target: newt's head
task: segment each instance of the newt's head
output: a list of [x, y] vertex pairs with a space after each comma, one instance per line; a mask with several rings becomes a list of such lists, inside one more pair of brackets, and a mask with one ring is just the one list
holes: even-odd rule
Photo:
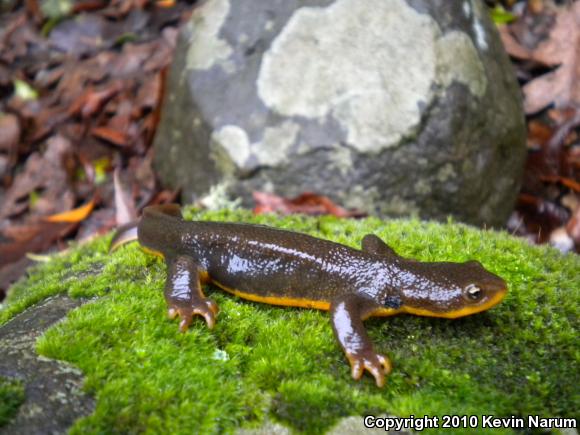
[[507, 292], [507, 284], [502, 278], [488, 271], [478, 261], [469, 261], [464, 263], [439, 262], [435, 263], [410, 263], [408, 269], [408, 276], [404, 278], [401, 287], [401, 307], [403, 312], [424, 316], [451, 318], [457, 318], [484, 311], [496, 305], [503, 299]]

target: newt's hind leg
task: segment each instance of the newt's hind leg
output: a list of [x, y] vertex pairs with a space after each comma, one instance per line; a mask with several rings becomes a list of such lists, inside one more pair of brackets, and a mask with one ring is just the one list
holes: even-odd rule
[[363, 320], [369, 317], [380, 308], [378, 304], [363, 294], [351, 293], [343, 296], [333, 302], [330, 307], [333, 330], [350, 363], [352, 377], [357, 380], [362, 377], [364, 370], [368, 370], [374, 377], [378, 387], [383, 387], [385, 382], [385, 375], [391, 372], [391, 364], [388, 358], [375, 352], [371, 341], [363, 324]]
[[164, 293], [169, 309], [168, 313], [170, 318], [174, 318], [178, 316], [182, 319], [179, 328], [182, 332], [186, 331], [191, 322], [194, 315], [199, 315], [203, 316], [209, 328], [213, 328], [218, 311], [218, 307], [216, 303], [206, 298], [201, 289], [201, 276], [199, 266], [195, 263], [191, 257], [182, 256], [178, 256], [167, 261], [168, 266], [167, 277]]
[[364, 252], [368, 252], [373, 254], [382, 255], [388, 257], [395, 258], [399, 258], [399, 255], [389, 246], [381, 239], [377, 236], [373, 234], [368, 234], [363, 237], [361, 244], [361, 247]]

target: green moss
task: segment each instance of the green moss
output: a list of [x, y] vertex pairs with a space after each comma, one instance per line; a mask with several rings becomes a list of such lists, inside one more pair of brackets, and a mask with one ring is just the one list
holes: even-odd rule
[[177, 323], [168, 320], [162, 293], [166, 271], [160, 260], [145, 254], [134, 243], [110, 255], [106, 253], [109, 238], [103, 238], [34, 270], [27, 280], [18, 284], [5, 309], [0, 312], [0, 323], [37, 301], [58, 291], [99, 298], [71, 312], [65, 321], [50, 329], [37, 343], [42, 355], [69, 361], [81, 368], [87, 376], [86, 388], [98, 397], [95, 414], [76, 423], [72, 433], [195, 432], [211, 433], [230, 432], [238, 426], [259, 426], [266, 417], [306, 433], [320, 433], [334, 424], [341, 416], [374, 414], [409, 415], [488, 415], [503, 416], [537, 414], [542, 416], [577, 417], [580, 401], [576, 379], [580, 354], [577, 338], [580, 298], [580, 259], [574, 255], [565, 256], [547, 247], [533, 247], [504, 233], [483, 231], [450, 222], [445, 224], [400, 220], [384, 222], [377, 219], [347, 220], [332, 218], [253, 216], [246, 211], [188, 212], [188, 218], [254, 222], [300, 231], [357, 247], [365, 233], [376, 233], [402, 255], [424, 261], [476, 259], [508, 281], [511, 290], [503, 303], [488, 312], [454, 321], [406, 316], [366, 321], [378, 351], [389, 355], [395, 367], [385, 389], [378, 389], [369, 375], [359, 382], [351, 380], [349, 366], [333, 337], [327, 313], [309, 310], [274, 307], [240, 300], [211, 287], [205, 292], [221, 306], [216, 328], [208, 330], [201, 319], [196, 320], [187, 334], [177, 333]]
[[6, 425], [16, 414], [19, 407], [24, 400], [24, 386], [19, 380], [11, 379], [0, 376], [0, 427]]

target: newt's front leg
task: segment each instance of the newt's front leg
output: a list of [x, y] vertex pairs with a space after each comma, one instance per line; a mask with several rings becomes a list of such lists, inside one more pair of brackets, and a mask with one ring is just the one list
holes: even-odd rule
[[215, 321], [215, 316], [218, 311], [218, 307], [216, 303], [206, 298], [201, 289], [200, 274], [199, 264], [198, 266], [191, 257], [183, 256], [178, 256], [167, 260], [168, 269], [164, 295], [169, 308], [168, 314], [170, 318], [174, 318], [179, 315], [181, 319], [179, 328], [182, 332], [186, 331], [191, 322], [194, 315], [200, 315], [204, 317], [209, 328], [213, 328]]
[[356, 380], [360, 379], [365, 369], [369, 371], [375, 378], [377, 386], [382, 387], [385, 382], [385, 374], [391, 373], [391, 363], [385, 356], [375, 353], [372, 343], [363, 324], [363, 320], [371, 316], [380, 306], [365, 295], [351, 293], [340, 297], [331, 304], [331, 319], [334, 332], [350, 363], [352, 376]]

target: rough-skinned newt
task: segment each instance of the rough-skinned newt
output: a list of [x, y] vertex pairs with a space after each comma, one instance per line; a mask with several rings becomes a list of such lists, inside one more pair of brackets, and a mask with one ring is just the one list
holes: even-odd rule
[[373, 375], [380, 388], [392, 366], [386, 357], [376, 353], [363, 324], [364, 320], [372, 316], [388, 316], [401, 313], [447, 318], [458, 318], [487, 310], [501, 301], [507, 292], [507, 285], [503, 279], [488, 271], [477, 260], [462, 263], [444, 262], [421, 262], [401, 257], [378, 237], [370, 234], [363, 237], [361, 250], [299, 233], [258, 225], [183, 220], [178, 205], [147, 207], [137, 224], [119, 229], [112, 242], [112, 249], [136, 238], [146, 250], [164, 257], [168, 270], [164, 293], [171, 318], [181, 317], [180, 330], [185, 332], [195, 315], [203, 316], [209, 328], [214, 326], [218, 308], [214, 302], [206, 298], [202, 290], [202, 284], [211, 283], [244, 299], [276, 305], [312, 308], [330, 311], [333, 330], [350, 363], [353, 379], [360, 379], [365, 369]]

